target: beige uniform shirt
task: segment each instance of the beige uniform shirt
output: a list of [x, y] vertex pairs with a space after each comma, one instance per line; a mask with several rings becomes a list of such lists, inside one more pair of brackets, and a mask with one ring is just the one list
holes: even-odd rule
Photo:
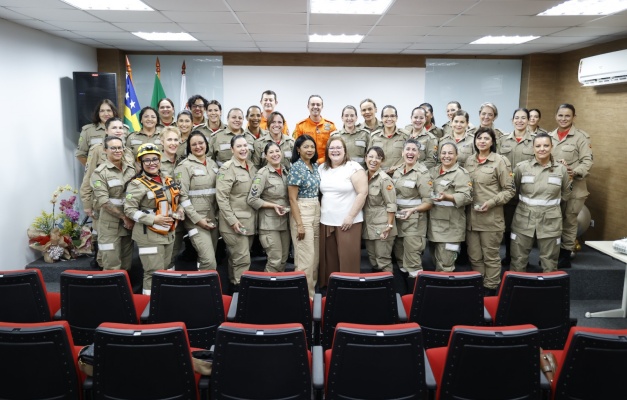
[[438, 155], [438, 139], [431, 133], [427, 131], [423, 128], [416, 136], [412, 136], [412, 132], [410, 129], [408, 132], [408, 138], [414, 138], [419, 142], [420, 146], [419, 150], [420, 152], [418, 160], [424, 163], [427, 168], [431, 168], [435, 166], [437, 161]]
[[451, 169], [441, 174], [441, 164], [430, 169], [430, 172], [433, 185], [433, 191], [438, 194], [443, 193], [453, 195], [455, 201], [433, 201], [433, 206], [429, 211], [429, 221], [427, 237], [432, 242], [453, 243], [465, 241], [466, 221], [465, 205], [472, 203], [472, 186], [471, 179], [467, 171], [456, 163]]
[[572, 192], [571, 198], [583, 198], [587, 197], [589, 193], [587, 189], [586, 179], [593, 164], [593, 156], [591, 146], [590, 136], [585, 132], [577, 128], [573, 124], [568, 134], [562, 141], [559, 141], [557, 130], [551, 131], [550, 136], [554, 138], [553, 148], [552, 152], [554, 159], [558, 161], [564, 159], [574, 172], [574, 176]]
[[219, 170], [217, 164], [211, 159], [207, 157], [205, 166], [195, 155], [191, 154], [177, 166], [174, 171], [174, 178], [180, 185], [180, 205], [185, 210], [186, 218], [195, 224], [202, 219], [206, 217], [207, 222], [212, 222], [217, 226], [218, 223], [217, 218], [218, 212], [216, 194], [216, 189], [217, 177]]
[[358, 163], [365, 169], [366, 168], [365, 159], [366, 153], [370, 146], [370, 132], [364, 129], [356, 128], [355, 133], [348, 133], [343, 129], [332, 134], [331, 138], [339, 136], [345, 141], [349, 159]]
[[[497, 141], [498, 143], [498, 141], [504, 134], [501, 130], [493, 126], [491, 128], [494, 130]], [[469, 132], [474, 136], [479, 127], [472, 127], [471, 129], [469, 124], [468, 132]]]
[[519, 194], [519, 202], [512, 223], [512, 233], [532, 237], [535, 233], [539, 239], [546, 238], [560, 237], [562, 233], [562, 215], [560, 205], [560, 201], [567, 201], [571, 192], [571, 181], [568, 175], [566, 167], [555, 161], [543, 167], [535, 159], [522, 162], [515, 167], [514, 174], [515, 183]]
[[405, 141], [407, 140], [408, 134], [403, 130], [397, 129], [391, 137], [387, 137], [383, 129], [377, 130], [372, 133], [370, 143], [370, 147], [378, 146], [383, 149], [385, 156], [385, 160], [380, 167], [385, 171], [391, 167], [402, 164], [402, 153]]
[[514, 167], [519, 163], [523, 161], [529, 160], [534, 158], [533, 139], [534, 135], [528, 132], [524, 134], [519, 143], [516, 139], [514, 131], [503, 136], [497, 140], [497, 152], [506, 157], [509, 161], [511, 166]]
[[289, 224], [289, 214], [278, 215], [274, 208], [262, 208], [264, 202], [268, 202], [288, 207], [289, 203], [287, 188], [287, 170], [281, 166], [281, 175], [279, 175], [271, 165], [267, 165], [259, 170], [253, 179], [253, 183], [247, 199], [248, 204], [253, 208], [258, 211], [259, 225], [259, 230], [287, 231]]
[[[363, 209], [364, 219], [362, 238], [370, 240], [379, 240], [382, 232], [387, 228], [388, 222], [388, 213], [397, 211], [396, 196], [396, 190], [394, 186], [394, 182], [391, 177], [379, 169], [368, 181], [368, 195]], [[398, 232], [395, 223], [393, 222], [394, 226], [387, 236], [389, 238], [396, 236]]]
[[158, 148], [162, 153], [163, 149], [162, 143], [159, 137], [158, 130], [152, 136], [148, 136], [140, 130], [132, 133], [128, 135], [126, 142], [126, 147], [130, 149], [136, 157], [138, 148], [143, 144], [148, 143], [156, 144]]
[[106, 210], [101, 208], [104, 204], [110, 203], [117, 208], [123, 214], [125, 186], [135, 176], [136, 172], [132, 164], [122, 161], [122, 170], [118, 169], [114, 164], [107, 160], [97, 168], [92, 176], [92, 181], [95, 209], [98, 210], [100, 215], [98, 224], [100, 230], [117, 231], [119, 236], [129, 236], [131, 232], [124, 228], [124, 224], [123, 220], [111, 214]]
[[[473, 188], [473, 206], [468, 207], [467, 214], [467, 230], [474, 231], [488, 231], [493, 232], [504, 231], [505, 225], [503, 207], [508, 201], [514, 197], [516, 192], [513, 180], [513, 175], [510, 162], [506, 157], [492, 152], [483, 163], [479, 163], [476, 156], [468, 158], [466, 164], [465, 168], [469, 173], [472, 180]], [[477, 212], [474, 208], [474, 204], [483, 204], [488, 201], [488, 211], [484, 212]]]
[[365, 122], [360, 123], [356, 125], [357, 128], [367, 130], [372, 136], [372, 133], [384, 127], [382, 121], [379, 120], [375, 118], [375, 123], [374, 128], [371, 128], [367, 126]]
[[[394, 172], [393, 178], [396, 191], [396, 202], [399, 210], [407, 209], [416, 207], [424, 202], [434, 204], [430, 197], [432, 190], [432, 183], [429, 171], [422, 163], [417, 163], [410, 169], [405, 172], [406, 164], [401, 164]], [[427, 213], [419, 212], [421, 213], [413, 213], [407, 220], [396, 219], [398, 232], [399, 237], [415, 235], [426, 237], [427, 229]]]
[[233, 158], [223, 164], [219, 171], [216, 186], [216, 194], [219, 210], [219, 226], [221, 231], [233, 232], [231, 226], [239, 221], [247, 230], [246, 236], [255, 235], [257, 213], [247, 202], [254, 176], [257, 170], [250, 161], [247, 161], [248, 169], [244, 168]]
[[458, 152], [458, 164], [463, 167], [464, 167], [467, 159], [475, 153], [474, 144], [474, 135], [469, 132], [471, 131], [466, 131], [462, 139], [458, 141], [454, 138], [453, 134], [442, 137], [439, 142], [440, 149], [444, 143], [453, 143], [457, 146]]
[[96, 125], [92, 124], [94, 123], [87, 124], [82, 127], [75, 156], [78, 157], [87, 157], [91, 147], [98, 144], [102, 144], [106, 135], [105, 125], [101, 122]]
[[269, 133], [268, 131], [260, 128], [260, 132], [258, 136], [253, 133], [247, 126], [244, 130], [244, 131], [245, 134], [249, 134], [255, 138], [255, 140], [259, 139], [259, 138], [264, 136]]
[[[254, 141], [254, 151], [252, 159], [254, 165], [259, 169], [265, 166], [267, 163], [264, 152], [265, 147], [268, 142], [275, 142], [271, 135], [268, 133]], [[295, 142], [293, 138], [283, 134], [281, 137], [279, 144], [283, 157], [281, 163], [289, 172], [291, 165], [291, 159]]]
[[[237, 135], [228, 128], [224, 128], [214, 133], [211, 137], [209, 143], [209, 151], [208, 155], [221, 167], [226, 162], [230, 160], [233, 156], [231, 148], [231, 141], [233, 137]], [[249, 133], [244, 133], [249, 149], [248, 160], [253, 160], [254, 150], [254, 144], [255, 140], [254, 136]]]
[[[107, 161], [107, 155], [106, 155], [103, 143], [91, 147], [85, 166], [85, 171], [79, 191], [80, 198], [83, 205], [86, 209], [92, 207], [93, 195], [92, 176], [96, 168]], [[124, 159], [127, 164], [134, 165], [134, 157], [130, 149], [126, 148], [124, 150]]]
[[216, 131], [214, 131], [209, 127], [208, 122], [207, 122], [200, 125], [193, 127], [191, 132], [196, 131], [196, 130], [201, 132], [204, 134], [208, 141], [210, 141], [211, 136], [212, 136], [217, 132], [223, 129], [227, 129], [227, 125], [221, 122], [220, 126], [219, 127]]
[[[170, 231], [165, 236], [146, 228], [154, 224], [156, 206], [156, 201], [151, 190], [145, 185], [135, 178], [130, 183], [127, 188], [124, 205], [124, 212], [126, 216], [132, 219], [136, 222], [133, 229], [132, 235], [132, 239], [140, 245], [148, 245], [153, 244], [160, 245], [164, 245], [172, 243], [174, 239], [174, 230]], [[170, 190], [165, 187], [165, 176], [161, 175], [162, 183], [153, 181], [162, 187], [170, 208], [172, 204], [172, 198]]]
[[432, 124], [427, 131], [433, 135], [438, 139], [442, 137], [443, 137], [443, 130], [435, 125], [436, 124]]
[[160, 170], [163, 175], [169, 177], [174, 177], [174, 171], [177, 165], [182, 161], [178, 158], [176, 158], [174, 162], [170, 161], [169, 159], [162, 155], [161, 160], [161, 166]]

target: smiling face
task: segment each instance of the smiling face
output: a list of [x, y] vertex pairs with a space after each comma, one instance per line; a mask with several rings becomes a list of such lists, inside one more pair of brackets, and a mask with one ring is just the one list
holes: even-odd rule
[[307, 162], [311, 161], [315, 153], [316, 148], [314, 142], [310, 140], [305, 140], [302, 144], [297, 150], [300, 156], [303, 161]]
[[480, 152], [484, 152], [489, 151], [493, 143], [493, 141], [490, 135], [486, 132], [482, 132], [481, 134], [475, 137], [475, 141], [476, 145]]
[[174, 109], [170, 102], [166, 100], [163, 100], [159, 103], [158, 110], [161, 120], [168, 122], [173, 118]]
[[572, 110], [568, 108], [559, 108], [556, 117], [556, 121], [561, 131], [565, 131], [569, 129], [572, 125], [574, 120], [574, 114]]
[[417, 131], [421, 131], [425, 125], [427, 121], [427, 114], [426, 110], [422, 108], [417, 108], [419, 109], [415, 109], [412, 113], [411, 120], [413, 128]]
[[468, 126], [468, 122], [465, 117], [460, 115], [456, 115], [453, 119], [452, 121], [452, 125], [453, 131], [455, 134], [459, 136], [465, 133]]
[[216, 123], [220, 121], [221, 117], [221, 111], [217, 104], [209, 104], [207, 108], [207, 117], [210, 123]]
[[235, 140], [234, 145], [233, 143], [232, 151], [237, 160], [241, 162], [245, 161], [247, 159], [248, 155], [248, 144], [246, 140], [242, 137]]
[[345, 108], [342, 114], [342, 120], [345, 128], [352, 130], [355, 126], [355, 124], [357, 120], [357, 116], [355, 112], [352, 108]]
[[238, 110], [231, 110], [228, 116], [228, 125], [229, 129], [233, 132], [240, 132], [243, 124], [244, 118], [242, 111]]
[[513, 124], [516, 130], [520, 132], [524, 131], [527, 129], [528, 121], [527, 115], [525, 111], [520, 110], [515, 113], [515, 114], [513, 118]]
[[267, 149], [265, 157], [267, 162], [277, 170], [282, 160], [282, 153], [278, 145], [277, 145], [273, 143]]
[[156, 127], [157, 121], [157, 117], [156, 113], [152, 110], [148, 109], [143, 113], [141, 121], [140, 121], [143, 127], [147, 130], [152, 130]]
[[455, 113], [459, 109], [456, 104], [452, 103], [447, 105], [446, 110], [447, 117], [452, 121], [453, 118]]
[[412, 167], [417, 162], [419, 155], [419, 150], [416, 144], [414, 143], [406, 143], [403, 149], [402, 155], [404, 160], [407, 165], [407, 166]]
[[200, 159], [204, 159], [206, 153], [206, 149], [207, 149], [205, 140], [199, 135], [194, 135], [190, 140], [190, 145], [191, 151], [193, 155]]
[[124, 126], [122, 122], [123, 121], [112, 121], [106, 130], [106, 135], [109, 136], [113, 136], [121, 138], [124, 136]]
[[282, 134], [284, 123], [282, 116], [277, 114], [278, 115], [274, 115], [273, 119], [269, 123], [269, 129], [270, 133], [276, 136]]
[[392, 108], [384, 108], [382, 114], [382, 120], [384, 127], [389, 128], [394, 128], [396, 127], [397, 117], [397, 111]]
[[249, 126], [252, 130], [256, 130], [259, 126], [261, 121], [261, 112], [260, 108], [256, 107], [251, 107], [248, 112], [247, 119]]
[[121, 139], [116, 139], [107, 141], [107, 148], [105, 151], [108, 160], [115, 164], [121, 161], [124, 155], [124, 149], [123, 144]]
[[260, 103], [264, 111], [264, 113], [268, 114], [268, 115], [273, 112], [275, 108], [278, 103], [276, 100], [274, 95], [270, 94], [263, 94]]
[[160, 164], [160, 159], [159, 155], [150, 153], [142, 156], [141, 159], [142, 167], [145, 172], [150, 175], [157, 175], [159, 171], [161, 163]]
[[380, 167], [383, 161], [383, 160], [375, 150], [371, 149], [366, 156], [366, 164], [369, 171], [369, 172], [373, 173], [377, 171]]
[[114, 114], [112, 108], [106, 103], [104, 103], [100, 105], [99, 110], [99, 117], [100, 121], [104, 124], [108, 119], [112, 118]]
[[346, 153], [343, 142], [341, 140], [337, 140], [330, 139], [328, 147], [328, 157], [331, 161], [333, 165], [339, 165], [344, 162]]
[[167, 132], [163, 138], [164, 152], [169, 156], [175, 155], [177, 151], [180, 144], [179, 137], [176, 132]]
[[196, 99], [191, 109], [194, 119], [200, 121], [204, 118], [205, 105], [202, 99]]
[[316, 119], [320, 117], [323, 106], [323, 102], [321, 98], [319, 97], [315, 97], [315, 96], [310, 98], [308, 103], [308, 107], [310, 114], [311, 119]]
[[492, 125], [496, 117], [495, 112], [492, 108], [488, 106], [484, 106], [481, 110], [479, 114], [481, 127], [492, 127]]
[[534, 110], [535, 111], [530, 111], [529, 115], [529, 119], [528, 124], [531, 128], [535, 129], [538, 125], [541, 118], [538, 112]]
[[361, 104], [360, 108], [361, 114], [365, 121], [368, 123], [372, 121], [377, 118], [376, 117], [377, 109], [372, 102], [366, 101]]
[[458, 157], [456, 149], [454, 145], [450, 143], [447, 143], [440, 147], [440, 154], [439, 154], [442, 166], [447, 169], [453, 166], [457, 161]]
[[179, 129], [182, 135], [186, 135], [190, 133], [193, 125], [192, 122], [191, 118], [187, 115], [186, 114], [182, 114], [178, 117], [177, 122], [177, 126]]
[[533, 142], [534, 149], [534, 153], [537, 160], [542, 164], [544, 164], [550, 160], [550, 156], [552, 148], [552, 143], [550, 137], [539, 137], [541, 138], [536, 138]]

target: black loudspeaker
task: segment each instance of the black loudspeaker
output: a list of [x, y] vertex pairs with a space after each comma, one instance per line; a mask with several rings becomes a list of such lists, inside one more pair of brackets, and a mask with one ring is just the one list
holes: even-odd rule
[[123, 113], [117, 105], [117, 89], [116, 73], [78, 72], [73, 72], [73, 76], [75, 92], [77, 123], [78, 132], [85, 125], [91, 123], [94, 110], [97, 104], [104, 99], [109, 99], [115, 104], [121, 118]]

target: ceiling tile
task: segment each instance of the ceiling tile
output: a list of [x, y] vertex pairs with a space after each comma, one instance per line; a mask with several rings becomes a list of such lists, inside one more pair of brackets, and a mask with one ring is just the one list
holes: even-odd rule
[[39, 20], [34, 19], [30, 19], [28, 20], [19, 20], [19, 24], [35, 29], [40, 30], [46, 30], [50, 31], [59, 30], [65, 30], [59, 27]]
[[309, 30], [309, 34], [348, 34], [346, 35], [358, 34], [365, 35], [371, 30], [371, 26], [353, 26], [343, 25], [339, 26], [327, 25], [310, 25]]
[[458, 43], [415, 43], [407, 49], [412, 50], [450, 50], [459, 48], [462, 45]]
[[272, 0], [271, 4], [267, 1], [234, 0], [224, 0], [235, 12], [266, 12], [269, 10], [281, 10], [281, 12], [302, 12], [307, 9], [308, 0]]
[[464, 14], [471, 15], [496, 16], [501, 15], [530, 16], [534, 16], [543, 11], [556, 5], [556, 1], [480, 1]]
[[213, 33], [222, 34], [245, 34], [245, 31], [241, 24], [238, 23], [234, 24], [203, 24], [181, 23], [180, 26], [183, 30], [193, 35], [199, 39], [198, 35], [207, 34], [215, 34]]
[[625, 31], [625, 27], [575, 27], [573, 28], [566, 29], [556, 33], [552, 36], [566, 36], [589, 37], [594, 37], [598, 36], [616, 34]]
[[409, 26], [375, 26], [369, 34], [376, 35], [386, 35], [409, 36], [416, 36], [429, 34], [429, 33], [434, 31], [436, 28], [431, 27]]
[[442, 25], [456, 17], [456, 15], [395, 15], [385, 14], [377, 25], [382, 26], [411, 26], [416, 25], [424, 27], [436, 27]]
[[50, 24], [61, 28], [65, 30], [76, 31], [81, 31], [85, 30], [87, 31], [110, 32], [118, 32], [123, 31], [118, 27], [114, 26], [114, 25], [107, 22], [88, 22], [66, 21], [51, 21]]
[[111, 32], [89, 31], [73, 31], [85, 37], [87, 37], [96, 40], [102, 41], [113, 40], [138, 40], [136, 39], [143, 40], [136, 36], [131, 33], [123, 31], [117, 32]]
[[374, 25], [382, 17], [379, 15], [351, 15], [329, 14], [311, 14], [310, 16], [309, 23], [317, 25], [350, 25], [348, 26], [357, 25]]
[[435, 54], [439, 55], [448, 54], [449, 50], [405, 50], [400, 53], [402, 54], [426, 54], [424, 55], [431, 54]]
[[306, 51], [306, 47], [304, 45], [301, 47], [289, 47], [285, 48], [281, 47], [260, 47], [260, 50], [264, 52], [271, 53], [302, 53]]
[[220, 33], [194, 33], [193, 36], [199, 40], [207, 42], [208, 41], [250, 41], [251, 39], [248, 34], [242, 34]]
[[402, 50], [411, 46], [413, 43], [365, 43], [361, 42], [358, 48], [363, 49], [379, 49], [387, 51], [392, 50]]
[[161, 0], [141, 0], [155, 10], [166, 11], [164, 10], [187, 11], [212, 11], [219, 12], [230, 11], [224, 1], [183, 1]]
[[89, 14], [101, 20], [116, 23], [137, 23], [141, 21], [141, 23], [164, 23], [171, 21], [161, 13], [157, 12], [139, 11], [132, 12], [118, 11], [90, 11]]
[[306, 33], [306, 25], [276, 25], [256, 23], [257, 24], [244, 24], [244, 28], [250, 33], [282, 34], [302, 34]]
[[444, 27], [436, 28], [430, 33], [431, 35], [446, 36], [460, 36], [464, 35], [471, 36], [480, 36], [492, 35], [501, 28], [492, 27], [483, 25], [485, 26], [459, 27]]
[[307, 35], [303, 34], [294, 35], [260, 34], [251, 34], [252, 39], [258, 42], [274, 42], [278, 43], [285, 42], [303, 42], [308, 40]]
[[3, 18], [9, 20], [17, 20], [32, 19], [32, 17], [27, 16], [16, 11], [7, 9], [8, 8], [0, 7], [0, 18]]
[[73, 9], [57, 8], [39, 8], [9, 7], [10, 10], [23, 14], [32, 18], [48, 21], [94, 21], [94, 22], [98, 21], [96, 18], [83, 11], [72, 8]]
[[74, 7], [66, 3], [59, 0], [53, 0], [55, 1], [47, 0], [0, 0], [0, 6], [7, 7], [12, 7], [35, 8], [48, 8], [71, 9], [75, 9]]
[[389, 9], [387, 13], [389, 15], [416, 15], [459, 14], [471, 7], [478, 1], [476, 0], [456, 0], [452, 1], [448, 0], [438, 1], [432, 1], [400, 0], [396, 0]]
[[380, 49], [360, 48], [362, 47], [355, 49], [354, 53], [367, 54], [374, 54], [372, 55], [381, 54], [399, 54], [404, 50], [400, 49], [396, 49], [386, 48]]
[[232, 46], [217, 46], [212, 48], [217, 52], [225, 52], [223, 53], [236, 51], [237, 52], [260, 52], [260, 50], [256, 47], [242, 47], [232, 48]]
[[209, 25], [214, 23], [225, 24], [234, 24], [239, 22], [232, 12], [194, 12], [172, 11], [164, 11], [162, 14], [169, 19], [178, 23], [200, 23]]
[[305, 25], [307, 22], [307, 15], [305, 12], [299, 13], [262, 13], [264, 12], [254, 13], [241, 12], [236, 15], [242, 23], [262, 23], [264, 22], [270, 25], [278, 24], [283, 25]]
[[203, 42], [211, 47], [216, 48], [226, 48], [230, 47], [234, 48], [238, 48], [255, 47], [254, 42], [248, 41], [217, 41], [219, 40], [213, 41], [205, 40]]
[[151, 23], [138, 22], [134, 23], [114, 23], [114, 25], [126, 31], [131, 32], [180, 32], [183, 30], [177, 24], [173, 23], [157, 23], [159, 24]]
[[602, 17], [589, 21], [580, 25], [584, 26], [588, 26], [595, 27], [593, 26], [606, 27], [627, 27], [627, 13], [624, 12], [619, 15], [615, 15]]
[[257, 46], [260, 48], [271, 48], [269, 47], [276, 48], [291, 48], [302, 47], [303, 50], [306, 46], [304, 41], [297, 42], [295, 41], [256, 41]]

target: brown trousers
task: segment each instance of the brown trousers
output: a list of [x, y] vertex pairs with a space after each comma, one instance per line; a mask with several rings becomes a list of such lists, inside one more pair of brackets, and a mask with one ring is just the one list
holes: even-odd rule
[[333, 272], [360, 273], [362, 222], [351, 225], [350, 229], [346, 231], [342, 231], [340, 227], [328, 226], [320, 223], [320, 263], [318, 279], [318, 283], [320, 288], [327, 286], [329, 276]]

